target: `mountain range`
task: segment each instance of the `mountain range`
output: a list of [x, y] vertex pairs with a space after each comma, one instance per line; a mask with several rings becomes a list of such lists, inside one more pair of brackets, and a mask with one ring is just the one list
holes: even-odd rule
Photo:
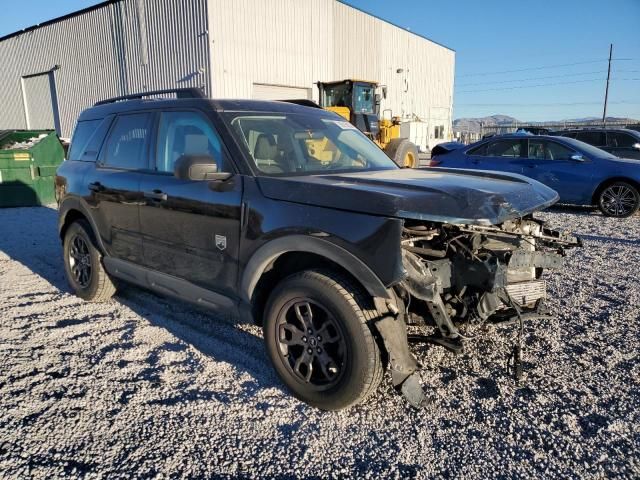
[[[514, 125], [512, 124], [549, 125], [561, 125], [565, 123], [579, 123], [600, 122], [600, 117], [588, 117], [545, 122], [524, 122], [510, 116], [498, 114], [484, 117], [466, 118], [461, 118], [453, 120], [453, 128], [454, 132], [480, 132], [481, 123], [485, 126]], [[616, 117], [607, 117], [607, 122], [615, 122], [638, 123], [638, 120]]]

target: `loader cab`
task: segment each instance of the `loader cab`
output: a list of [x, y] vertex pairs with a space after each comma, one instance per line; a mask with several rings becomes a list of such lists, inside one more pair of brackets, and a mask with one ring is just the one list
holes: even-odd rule
[[339, 114], [375, 141], [379, 137], [380, 129], [378, 117], [380, 97], [376, 92], [378, 84], [374, 82], [355, 80], [345, 80], [334, 82], [318, 82], [320, 106], [328, 110]]

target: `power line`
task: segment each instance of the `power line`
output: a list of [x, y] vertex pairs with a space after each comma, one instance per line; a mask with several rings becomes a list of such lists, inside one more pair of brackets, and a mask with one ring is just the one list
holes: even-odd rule
[[603, 74], [607, 72], [606, 70], [601, 70], [599, 71], [584, 72], [576, 73], [566, 74], [527, 78], [510, 80], [496, 81], [481, 82], [477, 83], [459, 84], [458, 83], [457, 87], [468, 86], [498, 84], [512, 83], [526, 81], [531, 81], [547, 79], [556, 78], [572, 77], [576, 76], [596, 74]]
[[[533, 67], [524, 68], [520, 69], [508, 70], [493, 72], [487, 72], [473, 73], [461, 75], [458, 75], [458, 78], [473, 76], [483, 76], [494, 75], [527, 71], [548, 69], [553, 68], [557, 68], [580, 65], [599, 63], [603, 63], [608, 61], [608, 59], [603, 59], [599, 60], [595, 60], [562, 64], [549, 65]], [[612, 59], [612, 61], [625, 61], [634, 60], [631, 58], [619, 58], [615, 59]]]
[[499, 91], [519, 89], [527, 88], [531, 88], [562, 85], [582, 83], [593, 82], [597, 82], [604, 81], [604, 79], [600, 78], [598, 79], [589, 79], [581, 80], [566, 82], [559, 82], [547, 83], [531, 85], [524, 85], [509, 87], [501, 87], [488, 89], [474, 90], [467, 90], [459, 91], [456, 93], [475, 93], [491, 91]]
[[[565, 85], [582, 83], [595, 82], [599, 82], [607, 80], [603, 78], [597, 79], [588, 79], [566, 82], [559, 82], [547, 83], [531, 85], [523, 85], [508, 87], [501, 87], [488, 89], [474, 90], [467, 90], [457, 91], [458, 94], [463, 93], [478, 93], [492, 91], [502, 91], [518, 89], [534, 88], [552, 86]], [[640, 78], [627, 78], [623, 79], [613, 79], [619, 81], [639, 81]]]

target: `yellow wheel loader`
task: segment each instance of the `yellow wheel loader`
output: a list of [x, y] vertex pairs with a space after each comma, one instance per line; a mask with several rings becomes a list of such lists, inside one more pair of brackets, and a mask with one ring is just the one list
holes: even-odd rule
[[[380, 87], [376, 81], [348, 80], [329, 82], [318, 82], [320, 106], [325, 109], [339, 114], [376, 142], [395, 163], [402, 167], [416, 168], [419, 163], [417, 146], [408, 139], [400, 136], [400, 118], [393, 116], [389, 119], [381, 118], [379, 110], [381, 95], [375, 91]], [[386, 97], [386, 87], [381, 86], [382, 96]]]

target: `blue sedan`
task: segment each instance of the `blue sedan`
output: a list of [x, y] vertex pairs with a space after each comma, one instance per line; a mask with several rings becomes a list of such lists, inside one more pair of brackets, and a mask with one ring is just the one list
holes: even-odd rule
[[640, 164], [638, 160], [621, 159], [590, 145], [574, 139], [554, 136], [513, 134], [493, 137], [467, 146], [457, 143], [442, 144], [433, 149], [431, 164], [443, 167], [501, 171], [521, 174], [534, 179], [556, 190], [559, 194], [561, 203], [581, 205], [597, 205], [604, 215], [615, 217], [627, 217], [634, 214], [640, 207]]

